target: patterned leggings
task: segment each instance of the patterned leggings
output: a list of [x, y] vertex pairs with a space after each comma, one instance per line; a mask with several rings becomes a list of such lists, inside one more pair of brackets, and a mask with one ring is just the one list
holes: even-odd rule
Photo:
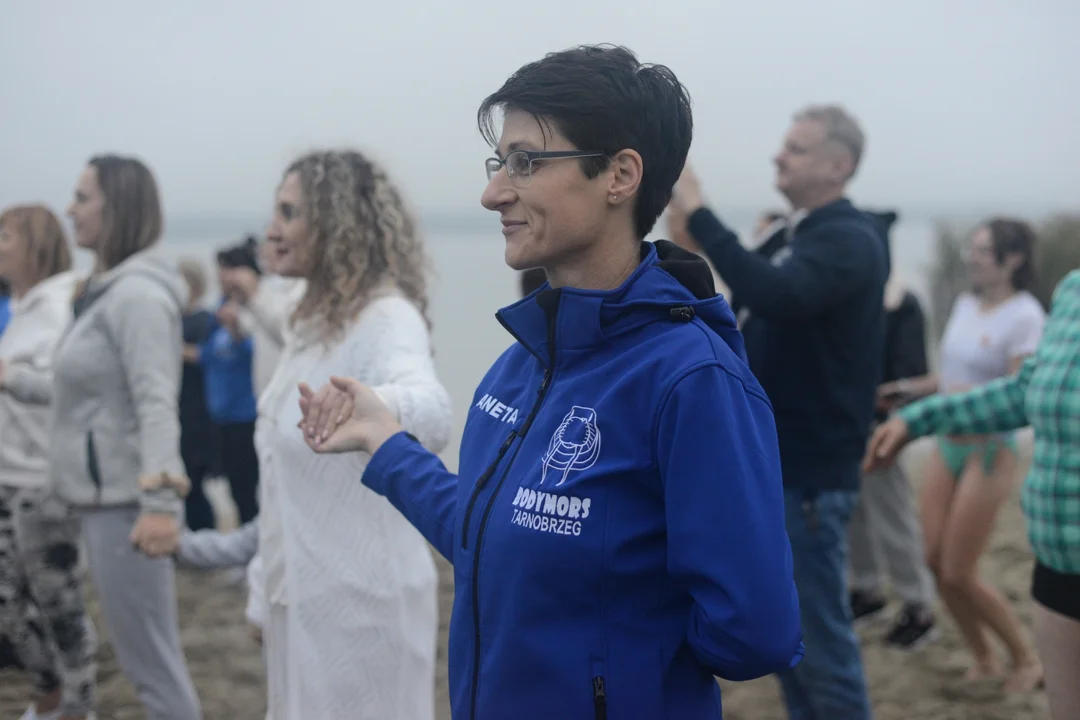
[[96, 635], [85, 608], [79, 559], [80, 521], [53, 499], [46, 500], [43, 490], [0, 485], [0, 627], [10, 638], [22, 663], [35, 679], [36, 691], [44, 695], [62, 689], [61, 709], [65, 715], [83, 716], [93, 709], [96, 680]]

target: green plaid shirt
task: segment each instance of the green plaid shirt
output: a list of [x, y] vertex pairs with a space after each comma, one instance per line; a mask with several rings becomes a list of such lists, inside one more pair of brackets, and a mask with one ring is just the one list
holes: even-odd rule
[[1061, 573], [1080, 574], [1080, 270], [1073, 270], [1055, 290], [1052, 309], [1036, 352], [1025, 361], [1017, 375], [999, 379], [965, 393], [931, 397], [907, 407], [898, 413], [908, 424], [912, 437], [934, 434], [995, 433], [1031, 425], [1034, 431], [1034, 456], [1022, 493], [1022, 507], [1027, 520], [1029, 540], [1038, 561]]

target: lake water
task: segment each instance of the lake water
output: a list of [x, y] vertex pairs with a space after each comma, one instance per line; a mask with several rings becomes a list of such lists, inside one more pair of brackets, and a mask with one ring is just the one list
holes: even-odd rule
[[[431, 313], [434, 324], [435, 359], [439, 376], [451, 395], [454, 411], [454, 430], [444, 458], [451, 470], [456, 469], [458, 443], [473, 392], [487, 368], [513, 340], [495, 318], [495, 311], [518, 298], [518, 277], [503, 262], [504, 243], [497, 220], [493, 215], [489, 233], [475, 227], [442, 229], [427, 224], [426, 236], [436, 273], [431, 294]], [[934, 228], [931, 222], [901, 222], [893, 230], [893, 261], [921, 298], [926, 298], [926, 269], [933, 256]], [[216, 250], [239, 241], [242, 231], [227, 234], [191, 233], [198, 228], [183, 227], [185, 234], [167, 237], [165, 245], [172, 254], [196, 256], [205, 262], [209, 271]], [[749, 228], [736, 224], [737, 231], [747, 232]], [[85, 253], [79, 264], [86, 262]]]

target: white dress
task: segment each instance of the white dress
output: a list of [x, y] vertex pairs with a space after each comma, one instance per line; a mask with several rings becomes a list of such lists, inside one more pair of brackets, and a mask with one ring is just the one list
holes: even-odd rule
[[364, 487], [360, 481], [368, 456], [363, 454], [319, 455], [309, 450], [300, 433], [297, 383], [305, 382], [317, 390], [333, 375], [352, 377], [374, 388], [406, 428], [435, 453], [446, 445], [451, 422], [450, 399], [434, 373], [428, 331], [418, 310], [396, 291], [388, 291], [365, 308], [340, 342], [330, 347], [305, 337], [303, 327], [289, 334], [276, 373], [260, 399], [260, 420], [256, 433], [262, 491], [260, 515], [260, 553], [270, 617], [266, 641], [271, 718], [279, 720], [433, 720], [437, 625], [437, 575], [427, 542], [387, 500]]

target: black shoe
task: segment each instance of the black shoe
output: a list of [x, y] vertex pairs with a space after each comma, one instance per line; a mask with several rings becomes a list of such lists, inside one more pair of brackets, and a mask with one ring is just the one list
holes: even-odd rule
[[906, 605], [900, 613], [885, 640], [886, 645], [908, 650], [915, 649], [936, 638], [937, 634], [934, 616], [928, 609], [914, 605]]
[[854, 591], [850, 593], [850, 605], [854, 621], [870, 617], [880, 612], [886, 607], [887, 603], [884, 598], [877, 595], [859, 591]]

